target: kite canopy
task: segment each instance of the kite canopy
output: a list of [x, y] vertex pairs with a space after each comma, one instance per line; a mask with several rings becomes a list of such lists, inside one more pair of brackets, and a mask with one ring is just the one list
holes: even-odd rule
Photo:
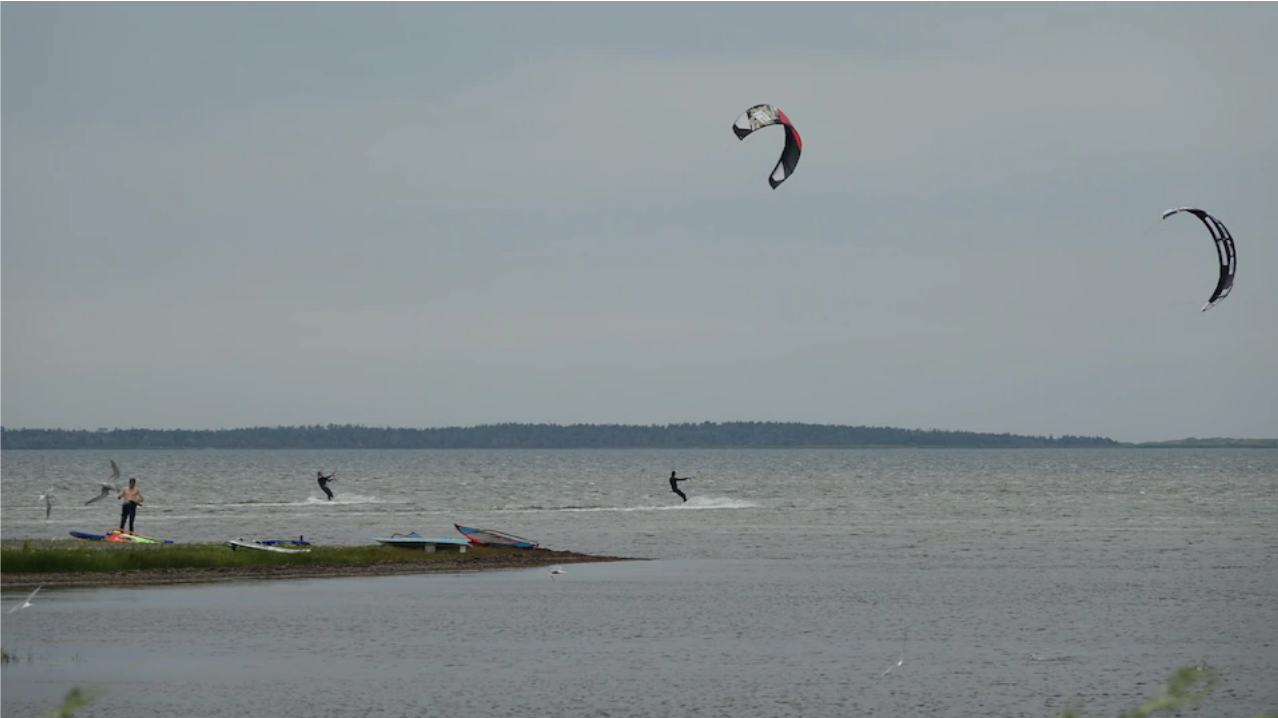
[[1201, 311], [1205, 312], [1223, 300], [1231, 292], [1235, 277], [1236, 255], [1234, 240], [1222, 222], [1204, 210], [1190, 207], [1177, 207], [1163, 213], [1162, 218], [1164, 219], [1181, 212], [1191, 213], [1199, 218], [1209, 231], [1215, 243], [1220, 263], [1220, 273], [1218, 283], [1212, 295]]
[[769, 178], [770, 185], [774, 190], [793, 173], [798, 164], [802, 148], [801, 138], [784, 112], [778, 108], [768, 104], [759, 104], [748, 109], [734, 122], [733, 131], [741, 141], [754, 132], [765, 127], [778, 124], [784, 127], [786, 134], [785, 144], [779, 160]]

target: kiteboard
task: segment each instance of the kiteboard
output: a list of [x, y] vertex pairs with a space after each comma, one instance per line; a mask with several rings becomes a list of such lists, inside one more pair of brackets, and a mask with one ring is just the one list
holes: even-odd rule
[[268, 544], [264, 541], [252, 541], [241, 539], [232, 539], [227, 542], [233, 550], [241, 548], [281, 553], [293, 554], [309, 552], [310, 548], [285, 548], [280, 546]]
[[76, 531], [70, 531], [70, 535], [76, 538], [86, 540], [95, 540], [100, 541], [106, 538], [106, 534], [98, 534]]
[[501, 547], [534, 548], [538, 546], [537, 542], [495, 530], [466, 527], [454, 524], [456, 529], [470, 540], [471, 544]]

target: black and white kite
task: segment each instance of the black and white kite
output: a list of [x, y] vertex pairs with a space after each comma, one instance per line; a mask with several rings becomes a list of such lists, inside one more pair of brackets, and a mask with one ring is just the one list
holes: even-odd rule
[[757, 130], [773, 125], [782, 125], [786, 133], [785, 144], [778, 163], [769, 177], [769, 185], [775, 189], [795, 171], [801, 155], [802, 143], [800, 136], [784, 112], [779, 108], [766, 104], [760, 104], [747, 109], [734, 123], [733, 130], [737, 137], [742, 140]]
[[1178, 207], [1162, 213], [1163, 220], [1180, 212], [1190, 213], [1198, 217], [1211, 233], [1216, 246], [1220, 263], [1220, 273], [1218, 283], [1212, 295], [1201, 311], [1205, 312], [1223, 300], [1231, 291], [1234, 283], [1236, 264], [1236, 254], [1234, 240], [1222, 222], [1204, 210], [1190, 207]]

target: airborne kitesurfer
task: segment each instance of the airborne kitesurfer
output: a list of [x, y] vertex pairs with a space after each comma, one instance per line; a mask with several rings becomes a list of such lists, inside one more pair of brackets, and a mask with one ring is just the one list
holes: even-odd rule
[[332, 490], [328, 488], [327, 484], [331, 481], [335, 481], [334, 477], [335, 472], [325, 476], [322, 471], [317, 471], [317, 482], [326, 495], [328, 500], [333, 500], [333, 494]]
[[672, 471], [669, 481], [671, 489], [674, 493], [681, 497], [685, 503], [688, 499], [685, 493], [678, 488], [677, 483], [681, 481], [686, 481], [689, 477], [679, 478], [676, 477], [676, 471]]

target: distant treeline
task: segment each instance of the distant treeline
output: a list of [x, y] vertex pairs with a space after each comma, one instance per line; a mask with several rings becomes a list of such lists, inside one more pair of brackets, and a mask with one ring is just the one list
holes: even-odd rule
[[1140, 443], [1133, 445], [1142, 448], [1278, 448], [1278, 439], [1213, 438], [1188, 438], [1179, 440]]
[[987, 448], [1110, 447], [1122, 444], [1104, 437], [1064, 436], [1032, 436], [951, 431], [775, 422], [708, 422], [660, 425], [538, 424], [509, 423], [461, 427], [415, 429], [333, 424], [291, 427], [262, 427], [222, 430], [99, 429], [94, 431], [54, 429], [0, 429], [0, 447], [5, 450], [26, 449], [560, 449], [587, 448], [763, 448], [874, 447]]

